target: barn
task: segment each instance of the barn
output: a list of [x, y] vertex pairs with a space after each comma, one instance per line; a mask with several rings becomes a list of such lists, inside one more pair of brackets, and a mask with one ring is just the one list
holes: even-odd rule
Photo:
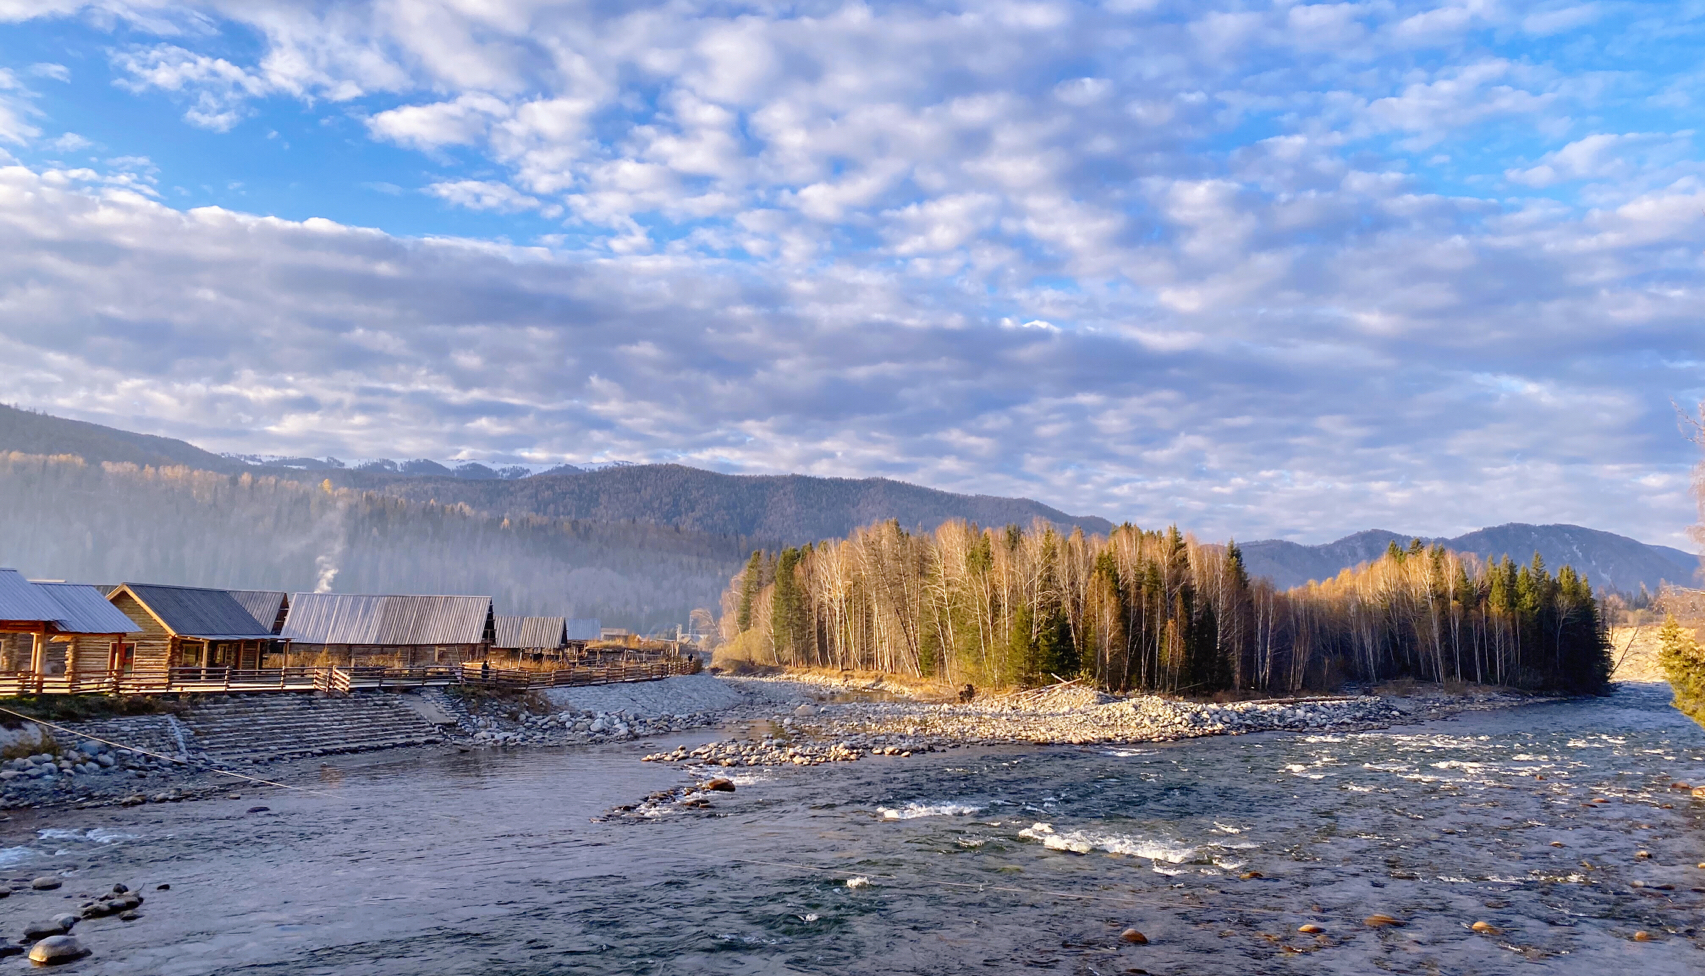
[[406, 667], [451, 666], [483, 658], [496, 638], [492, 598], [488, 596], [359, 595], [355, 594], [298, 593], [291, 595], [280, 636], [292, 642], [293, 664], [314, 665]]

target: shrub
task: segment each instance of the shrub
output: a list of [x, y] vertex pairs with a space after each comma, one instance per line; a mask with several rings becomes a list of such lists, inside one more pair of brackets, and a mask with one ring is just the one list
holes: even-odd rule
[[1671, 615], [1659, 634], [1659, 663], [1674, 693], [1673, 706], [1700, 724], [1705, 726], [1705, 650], [1694, 636], [1684, 630]]

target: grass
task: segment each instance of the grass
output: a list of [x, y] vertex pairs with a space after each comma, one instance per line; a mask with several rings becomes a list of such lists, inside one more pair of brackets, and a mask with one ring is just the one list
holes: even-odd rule
[[187, 705], [175, 698], [154, 696], [98, 695], [47, 695], [0, 698], [0, 707], [13, 714], [0, 712], [0, 727], [19, 728], [26, 719], [19, 716], [46, 721], [80, 721], [115, 717], [160, 714], [184, 714], [188, 709]]

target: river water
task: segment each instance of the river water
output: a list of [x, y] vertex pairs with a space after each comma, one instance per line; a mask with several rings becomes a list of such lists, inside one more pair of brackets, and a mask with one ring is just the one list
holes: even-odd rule
[[[1529, 706], [1379, 732], [1325, 735], [1262, 734], [1133, 747], [980, 750], [748, 773], [708, 811], [593, 823], [602, 811], [686, 781], [682, 770], [636, 761], [642, 753], [705, 736], [592, 748], [354, 758], [323, 767], [310, 792], [244, 789], [242, 799], [15, 817], [0, 826], [0, 876], [65, 875], [61, 892], [21, 892], [0, 902], [0, 924], [9, 935], [119, 881], [146, 890], [141, 921], [89, 920], [76, 932], [96, 954], [64, 971], [110, 974], [979, 973], [1592, 973], [1691, 974], [1705, 971], [1705, 869], [1705, 806], [1670, 783], [1705, 783], [1705, 734], [1668, 708], [1657, 691], [1626, 687], [1608, 699]], [[1362, 919], [1377, 911], [1408, 924], [1371, 930]], [[1148, 936], [1147, 946], [1119, 941], [1129, 925]], [[1475, 920], [1497, 926], [1497, 935], [1469, 931]]]

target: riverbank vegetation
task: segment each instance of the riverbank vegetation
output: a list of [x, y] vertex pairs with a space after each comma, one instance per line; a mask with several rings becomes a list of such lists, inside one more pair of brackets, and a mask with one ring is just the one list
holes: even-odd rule
[[1693, 634], [1685, 630], [1672, 615], [1666, 621], [1658, 636], [1659, 645], [1658, 662], [1673, 691], [1673, 704], [1678, 710], [1705, 726], [1705, 650]]
[[911, 533], [890, 521], [859, 529], [847, 539], [753, 555], [724, 592], [719, 628], [725, 656], [787, 666], [872, 670], [982, 686], [1023, 686], [1081, 676], [1108, 690], [1204, 695], [1227, 690], [1284, 693], [1406, 678], [1440, 683], [1458, 681], [1566, 691], [1597, 691], [1609, 672], [1608, 647], [1597, 602], [1587, 581], [1567, 566], [1554, 575], [1539, 561], [1486, 563], [1417, 542], [1323, 582], [1283, 592], [1248, 575], [1236, 544], [1203, 544], [1172, 529], [1154, 532], [1121, 525], [1108, 536], [1066, 535], [1045, 524], [996, 530], [953, 521], [928, 534]]

